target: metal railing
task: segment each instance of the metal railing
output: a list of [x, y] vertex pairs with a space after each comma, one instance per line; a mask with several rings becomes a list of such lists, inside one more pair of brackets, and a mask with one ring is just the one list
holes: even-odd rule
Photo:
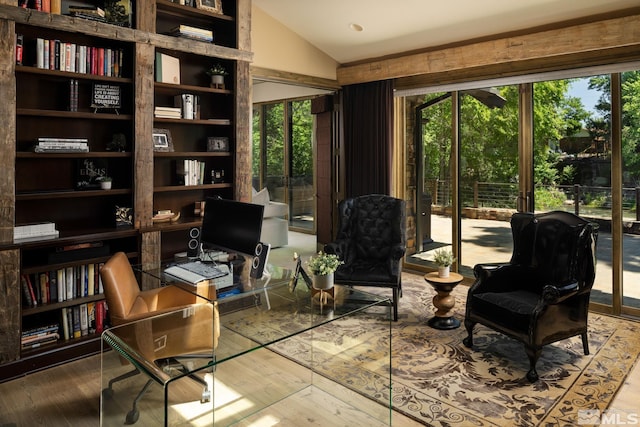
[[[610, 187], [596, 186], [586, 186], [577, 184], [550, 187], [546, 190], [555, 190], [564, 194], [564, 199], [557, 202], [556, 206], [546, 207], [554, 209], [572, 211], [576, 214], [610, 217], [611, 204], [612, 196]], [[470, 183], [461, 183], [460, 190], [461, 205], [465, 207], [482, 208], [494, 208], [517, 209], [518, 185], [514, 183], [476, 182]], [[622, 199], [623, 219], [640, 221], [640, 210], [636, 207], [640, 206], [640, 187], [624, 187], [622, 191]], [[430, 180], [425, 183], [424, 189], [431, 194], [431, 200], [434, 205], [451, 206], [451, 195], [450, 180]]]

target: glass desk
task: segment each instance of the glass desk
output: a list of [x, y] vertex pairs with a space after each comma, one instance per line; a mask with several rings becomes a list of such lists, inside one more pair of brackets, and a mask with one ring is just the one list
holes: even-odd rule
[[[391, 425], [391, 319], [388, 298], [337, 285], [333, 296], [326, 304], [301, 281], [294, 288], [290, 283], [291, 271], [270, 267], [271, 278], [248, 281], [239, 293], [205, 303], [109, 329], [103, 332], [101, 425], [121, 425], [139, 415], [135, 425], [246, 425], [276, 418], [298, 425], [309, 417], [322, 420], [325, 416], [327, 425], [335, 424], [336, 416], [348, 424]], [[111, 389], [106, 385], [114, 378], [131, 371], [131, 364], [141, 373], [114, 383]]]

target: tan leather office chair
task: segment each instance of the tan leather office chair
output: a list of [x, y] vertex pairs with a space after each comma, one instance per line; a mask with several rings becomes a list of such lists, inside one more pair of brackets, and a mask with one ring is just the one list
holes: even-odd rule
[[[171, 285], [153, 289], [141, 291], [131, 265], [125, 253], [119, 252], [111, 257], [100, 270], [104, 291], [112, 326], [118, 326], [160, 314], [174, 311], [196, 304], [205, 304], [207, 300], [196, 295]], [[173, 368], [180, 365], [179, 360], [183, 358], [194, 358], [211, 357], [217, 344], [220, 333], [219, 315], [216, 300], [210, 306], [213, 312], [208, 316], [206, 310], [199, 311], [200, 315], [192, 318], [178, 330], [171, 324], [163, 326], [162, 322], [158, 322], [151, 334], [141, 336], [121, 337], [125, 340], [139, 341], [144, 340], [153, 340], [156, 334], [172, 335], [173, 339], [168, 340], [169, 345], [160, 352], [151, 352], [145, 358], [152, 360], [160, 367], [169, 366]], [[125, 424], [134, 424], [140, 416], [136, 405], [153, 381], [149, 379], [134, 400], [132, 409], [127, 415]], [[112, 397], [114, 383], [139, 374], [139, 369], [135, 369], [110, 380], [108, 387], [103, 390], [103, 397]], [[209, 401], [210, 391], [205, 381], [194, 375], [189, 376], [204, 386], [202, 401]], [[208, 284], [202, 284], [198, 290], [199, 296], [208, 291]], [[123, 364], [128, 362], [121, 357]]]

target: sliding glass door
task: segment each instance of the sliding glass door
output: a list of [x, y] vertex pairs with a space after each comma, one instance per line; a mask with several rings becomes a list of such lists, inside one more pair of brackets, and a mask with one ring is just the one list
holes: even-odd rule
[[[473, 277], [472, 268], [476, 263], [509, 261], [512, 250], [510, 218], [515, 211], [542, 212], [556, 210], [574, 212], [599, 224], [596, 279], [591, 300], [602, 312], [640, 314], [640, 219], [640, 71], [570, 78], [548, 79], [484, 89], [469, 89], [468, 83], [464, 90], [405, 96], [405, 105], [409, 153], [406, 194], [413, 203], [409, 210], [409, 234], [406, 262], [413, 267], [433, 269], [433, 250], [447, 245], [455, 249], [458, 260], [456, 267], [464, 276]], [[495, 103], [486, 102], [491, 96]]]
[[289, 210], [288, 220], [290, 228], [300, 231], [315, 232], [315, 210], [313, 128], [313, 117], [311, 113], [311, 101], [306, 99], [255, 105], [253, 112], [253, 183], [255, 190], [267, 187], [271, 200], [288, 204]]

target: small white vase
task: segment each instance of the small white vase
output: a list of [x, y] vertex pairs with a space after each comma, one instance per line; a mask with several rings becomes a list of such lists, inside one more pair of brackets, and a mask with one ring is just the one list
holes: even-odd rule
[[101, 189], [107, 190], [111, 189], [112, 186], [112, 182], [110, 181], [101, 181], [100, 184]]
[[212, 75], [211, 78], [211, 85], [215, 87], [218, 86], [223, 86], [224, 84], [224, 76], [222, 75]]
[[330, 273], [326, 275], [313, 275], [313, 288], [320, 290], [326, 290], [331, 289], [334, 285], [334, 273]]
[[450, 266], [439, 266], [438, 269], [438, 277], [445, 278], [449, 277], [450, 270]]

